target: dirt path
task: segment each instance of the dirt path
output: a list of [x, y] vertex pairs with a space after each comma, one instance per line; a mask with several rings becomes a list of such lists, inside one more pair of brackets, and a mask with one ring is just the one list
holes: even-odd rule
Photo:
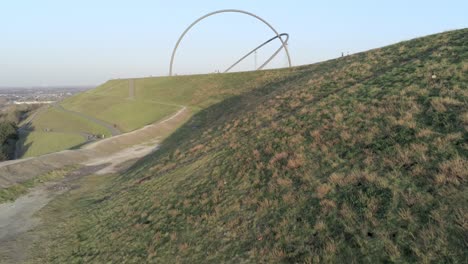
[[45, 190], [45, 186], [41, 186], [41, 187], [33, 189], [29, 194], [18, 199], [13, 203], [0, 204], [0, 263], [22, 263], [26, 257], [24, 250], [28, 247], [16, 239], [20, 235], [28, 231], [39, 223], [41, 221], [33, 216], [36, 212], [46, 205], [53, 197], [48, 194]]
[[[40, 219], [34, 215], [57, 196], [66, 192], [72, 188], [79, 177], [95, 174], [99, 175], [120, 172], [127, 169], [141, 158], [159, 149], [159, 141], [190, 117], [190, 112], [186, 107], [182, 107], [179, 111], [166, 119], [135, 131], [93, 143], [83, 149], [69, 150], [42, 156], [37, 158], [32, 158], [0, 164], [0, 187], [2, 183], [2, 176], [4, 187], [15, 182], [8, 183], [13, 179], [17, 179], [20, 173], [23, 177], [32, 170], [37, 171], [39, 165], [45, 167], [44, 171], [49, 166], [55, 166], [52, 168], [59, 168], [67, 165], [80, 164], [84, 167], [70, 173], [63, 179], [43, 184], [34, 188], [27, 194], [10, 203], [0, 204], [0, 263], [20, 263], [26, 260], [28, 253], [36, 238], [30, 231], [40, 223]], [[5, 173], [13, 174], [13, 178], [1, 174]]]
[[[27, 194], [12, 202], [0, 204], [0, 245], [4, 242], [30, 229], [36, 222], [33, 215], [50, 201], [54, 197], [66, 191], [70, 186], [66, 185], [73, 179], [83, 176], [94, 174], [102, 175], [105, 174], [116, 173], [132, 165], [129, 161], [135, 161], [155, 151], [159, 148], [158, 141], [154, 141], [134, 146], [104, 157], [100, 157], [88, 162], [83, 163], [84, 167], [70, 173], [61, 181], [50, 182], [34, 188]], [[125, 167], [119, 166], [123, 164], [127, 165]]]
[[18, 182], [22, 182], [55, 169], [75, 164], [83, 164], [103, 157], [107, 157], [113, 154], [132, 147], [166, 137], [180, 125], [190, 118], [191, 112], [185, 106], [171, 116], [159, 122], [149, 125], [137, 130], [127, 133], [88, 144], [79, 149], [73, 150], [66, 150], [37, 157], [4, 162], [0, 162], [0, 188], [6, 188], [15, 184]]
[[102, 169], [98, 170], [95, 174], [101, 175], [106, 174], [115, 173], [123, 169], [120, 165], [124, 164], [128, 165], [127, 161], [141, 158], [159, 149], [158, 140], [154, 140], [154, 141], [138, 145], [125, 149], [114, 154], [110, 156], [101, 157], [93, 160], [89, 162], [84, 163], [84, 165], [89, 166], [100, 166], [105, 165]]
[[104, 163], [100, 165], [84, 167], [70, 173], [63, 179], [59, 181], [51, 182], [35, 187], [27, 194], [10, 203], [0, 204], [0, 263], [20, 263], [26, 260], [30, 248], [37, 237], [24, 235], [29, 231], [38, 225], [42, 221], [34, 215], [57, 196], [73, 188], [75, 180], [80, 177], [95, 173], [106, 166]]
[[94, 174], [100, 175], [119, 172], [124, 170], [131, 166], [139, 159], [157, 150], [158, 149], [157, 140], [128, 148], [108, 156], [95, 159], [91, 162], [86, 162], [84, 167], [70, 173], [63, 179], [58, 181], [49, 182], [34, 188], [26, 195], [19, 198], [13, 202], [0, 204], [0, 263], [19, 263], [25, 261], [28, 256], [28, 253], [36, 238], [26, 233], [42, 222], [35, 214], [57, 196], [64, 193], [74, 187], [75, 180], [81, 177]]
[[163, 137], [169, 133], [179, 124], [183, 123], [190, 115], [190, 111], [183, 105], [181, 109], [172, 115], [165, 119], [156, 123], [146, 126], [137, 130], [114, 137], [107, 138], [87, 145], [82, 148], [85, 150], [90, 149], [104, 153], [119, 151], [128, 147], [152, 141], [158, 137], [154, 136]]

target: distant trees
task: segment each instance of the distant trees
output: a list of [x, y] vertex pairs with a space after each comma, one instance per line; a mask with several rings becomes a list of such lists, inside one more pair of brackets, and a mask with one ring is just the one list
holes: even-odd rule
[[0, 161], [9, 160], [14, 158], [16, 143], [19, 138], [18, 130], [18, 126], [20, 122], [29, 116], [29, 114], [38, 108], [38, 106], [13, 106], [3, 109], [0, 113]]
[[16, 141], [17, 139], [18, 141], [17, 127], [15, 123], [7, 121], [3, 120], [5, 121], [0, 121], [0, 142], [1, 146], [0, 153], [0, 161], [1, 161], [7, 160], [15, 157], [13, 157]]
[[0, 121], [8, 121], [17, 124], [21, 123], [20, 122], [28, 117], [30, 113], [42, 106], [43, 105], [14, 105], [8, 107], [1, 112], [0, 113]]

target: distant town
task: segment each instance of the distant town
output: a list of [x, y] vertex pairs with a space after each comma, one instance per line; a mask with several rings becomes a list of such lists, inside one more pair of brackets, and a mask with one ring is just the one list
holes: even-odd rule
[[0, 107], [16, 104], [17, 105], [26, 104], [30, 105], [35, 104], [50, 104], [56, 102], [80, 92], [93, 88], [93, 86], [87, 86], [71, 87], [30, 87], [26, 88], [12, 87], [0, 87]]

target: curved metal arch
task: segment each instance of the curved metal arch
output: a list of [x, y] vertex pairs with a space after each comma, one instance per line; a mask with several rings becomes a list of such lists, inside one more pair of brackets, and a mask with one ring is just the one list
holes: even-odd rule
[[[289, 34], [285, 33], [283, 33], [278, 36], [276, 36], [270, 39], [258, 46], [254, 49], [241, 58], [232, 65], [227, 69], [223, 72], [226, 73], [237, 65], [253, 53], [269, 43], [274, 40], [281, 37], [286, 36], [286, 40], [284, 40], [284, 42], [287, 46], [289, 39]], [[282, 46], [277, 50], [276, 50], [274, 54], [268, 59], [267, 58], [266, 62], [261, 65], [257, 70], [262, 70], [271, 60], [275, 58], [278, 53], [283, 49], [283, 46]]]
[[291, 60], [288, 49], [286, 44], [280, 36], [280, 35], [267, 21], [256, 15], [252, 13], [246, 11], [234, 9], [223, 9], [225, 10], [220, 10], [209, 13], [201, 17], [192, 23], [182, 34], [179, 38], [176, 44], [172, 53], [169, 72], [169, 76], [172, 76], [173, 72], [173, 64], [176, 52], [178, 48], [180, 43], [189, 30], [198, 23], [202, 20], [206, 18], [217, 14], [224, 13], [240, 13], [248, 15], [255, 18], [259, 20], [265, 24], [274, 32], [281, 42], [282, 46], [282, 48], [284, 48], [288, 58], [289, 67], [292, 67]]

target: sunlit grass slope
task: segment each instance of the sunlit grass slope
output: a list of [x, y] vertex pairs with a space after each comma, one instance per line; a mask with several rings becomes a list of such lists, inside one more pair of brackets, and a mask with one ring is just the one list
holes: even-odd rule
[[[198, 78], [205, 81], [204, 89], [217, 89], [220, 99], [233, 87], [239, 88], [239, 93], [198, 112], [192, 119], [164, 142], [161, 149], [106, 185], [103, 190], [94, 192], [73, 192], [52, 203], [43, 214], [50, 219], [61, 219], [59, 225], [50, 221], [50, 243], [37, 248], [43, 254], [40, 260], [61, 263], [89, 262], [168, 263], [178, 262], [193, 263], [273, 263], [277, 262], [306, 263], [380, 263], [384, 262], [413, 263], [463, 263], [468, 259], [466, 235], [468, 231], [468, 88], [468, 30], [464, 29], [413, 40], [335, 60], [290, 70], [226, 75], [147, 79], [142, 84], [153, 88], [158, 97], [176, 104], [204, 105], [203, 92], [191, 88]], [[176, 93], [158, 88], [169, 84], [186, 92]], [[277, 77], [269, 81], [255, 82], [257, 77], [270, 75]], [[248, 83], [255, 89], [241, 89]], [[58, 218], [63, 211], [70, 213]]]
[[[122, 132], [128, 132], [161, 120], [174, 114], [185, 105], [194, 113], [213, 104], [221, 101], [230, 96], [239, 94], [270, 82], [288, 73], [281, 71], [275, 72], [258, 72], [227, 75], [216, 74], [208, 75], [150, 78], [134, 79], [134, 97], [130, 97], [130, 80], [126, 79], [112, 80], [96, 88], [74, 96], [65, 100], [61, 104], [65, 109], [81, 113], [117, 126]], [[70, 133], [75, 133], [74, 139], [77, 139], [77, 135], [92, 134], [110, 136], [109, 131], [104, 127], [76, 114], [67, 112], [52, 107], [38, 114], [32, 125], [36, 132], [43, 132], [47, 130], [66, 133], [55, 133], [58, 142], [65, 142], [71, 137]], [[75, 146], [70, 144], [50, 145], [43, 143], [52, 137], [44, 133], [36, 133], [27, 139], [30, 149], [27, 153], [30, 157], [34, 153], [48, 153], [65, 149]], [[80, 143], [84, 143], [83, 138]], [[74, 144], [78, 140], [73, 140]]]
[[74, 147], [85, 142], [86, 141], [84, 137], [78, 134], [69, 133], [53, 132], [44, 132], [40, 131], [38, 132], [32, 132], [28, 134], [26, 138], [22, 139], [23, 151], [22, 158], [34, 157], [67, 149]]
[[181, 107], [170, 105], [160, 104], [149, 101], [141, 100], [135, 100], [137, 101], [115, 98], [105, 95], [97, 97], [90, 103], [80, 103], [78, 108], [69, 108], [105, 121], [111, 124], [116, 124], [122, 131], [127, 132], [137, 129], [161, 119], [176, 112]]
[[18, 144], [22, 144], [23, 152], [18, 154], [21, 158], [31, 157], [63, 150], [76, 146], [85, 142], [88, 135], [103, 135], [107, 137], [111, 135], [109, 131], [103, 126], [94, 123], [80, 116], [60, 110], [52, 106], [46, 109], [40, 110], [37, 115], [32, 121], [29, 129], [33, 129], [32, 133], [22, 134], [22, 138]]
[[39, 113], [36, 118], [32, 122], [32, 127], [36, 130], [42, 131], [47, 130], [51, 130], [57, 132], [82, 133], [110, 136], [109, 131], [104, 127], [94, 123], [82, 117], [69, 113], [60, 110], [53, 107], [49, 107], [49, 108]]
[[65, 108], [86, 114], [116, 125], [124, 131], [128, 132], [150, 124], [174, 113], [183, 106], [187, 106], [196, 112], [197, 111], [232, 95], [239, 94], [263, 83], [272, 81], [276, 75], [280, 75], [284, 73], [260, 72], [226, 75], [217, 74], [207, 75], [151, 78], [134, 79], [134, 97], [130, 98], [129, 85], [130, 80], [112, 80], [97, 88], [65, 100], [62, 104]]

